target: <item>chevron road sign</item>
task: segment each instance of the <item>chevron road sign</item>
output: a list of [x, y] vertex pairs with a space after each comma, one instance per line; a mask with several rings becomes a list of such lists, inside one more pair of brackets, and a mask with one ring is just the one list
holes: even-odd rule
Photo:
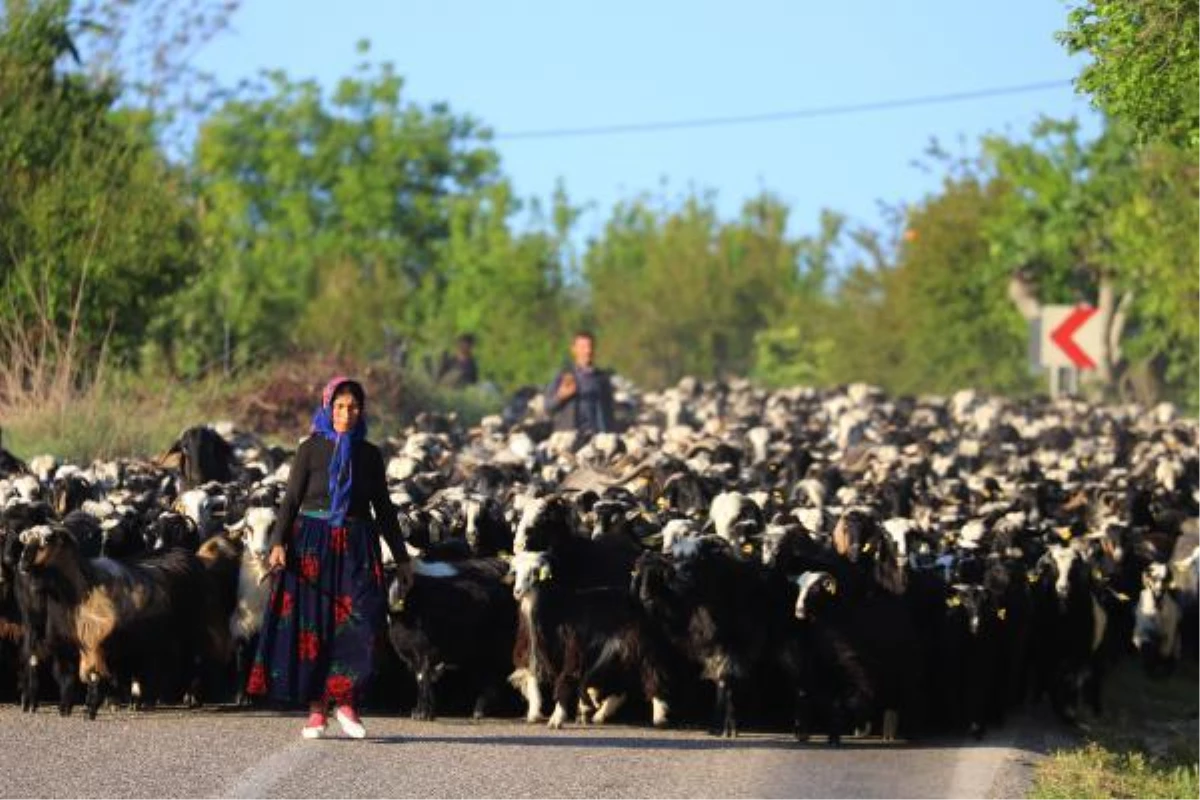
[[1041, 339], [1038, 351], [1042, 366], [1053, 368], [1060, 367], [1072, 367], [1082, 370], [1093, 370], [1102, 356], [1103, 331], [1100, 318], [1095, 307], [1082, 304], [1076, 306], [1056, 305], [1042, 306], [1039, 326]]

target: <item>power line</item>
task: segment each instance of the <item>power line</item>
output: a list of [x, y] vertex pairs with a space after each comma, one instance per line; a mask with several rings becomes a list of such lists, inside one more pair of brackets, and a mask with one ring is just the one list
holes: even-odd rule
[[629, 133], [645, 133], [682, 129], [739, 125], [834, 116], [900, 108], [952, 103], [999, 96], [1036, 92], [1071, 85], [1070, 78], [1022, 85], [976, 90], [965, 92], [845, 105], [837, 105], [751, 115], [608, 125], [576, 128], [532, 130], [493, 134], [492, 140], [520, 140], [596, 136]]

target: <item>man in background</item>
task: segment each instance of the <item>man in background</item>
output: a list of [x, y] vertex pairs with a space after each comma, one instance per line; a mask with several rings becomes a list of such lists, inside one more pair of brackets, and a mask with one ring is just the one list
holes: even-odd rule
[[571, 348], [573, 364], [559, 372], [546, 391], [546, 409], [553, 419], [555, 431], [573, 430], [588, 437], [594, 433], [615, 431], [613, 391], [610, 373], [594, 366], [595, 336], [588, 330], [579, 330], [574, 335]]
[[478, 383], [478, 373], [477, 366], [473, 353], [475, 341], [474, 334], [464, 333], [459, 336], [456, 341], [456, 349], [454, 353], [444, 353], [438, 371], [437, 380], [439, 384], [458, 389]]

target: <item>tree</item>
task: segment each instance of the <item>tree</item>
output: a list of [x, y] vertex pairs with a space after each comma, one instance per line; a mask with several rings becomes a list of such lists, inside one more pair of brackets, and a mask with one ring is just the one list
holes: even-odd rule
[[80, 71], [66, 1], [31, 3], [10, 2], [0, 22], [0, 166], [6, 179], [0, 183], [0, 344], [5, 365], [19, 370], [24, 390], [45, 391], [49, 379], [59, 387], [84, 384], [103, 362], [102, 352], [133, 364], [151, 318], [195, 263], [195, 231], [182, 176], [162, 160], [152, 138], [148, 116], [135, 110], [115, 110], [119, 89], [114, 82], [99, 82]]
[[476, 333], [481, 376], [507, 389], [526, 384], [542, 385], [548, 379], [568, 339], [575, 312], [566, 292], [567, 241], [579, 211], [571, 207], [561, 186], [554, 197], [549, 221], [542, 218], [540, 206], [534, 205], [524, 232], [514, 232], [513, 218], [520, 209], [506, 180], [479, 192], [454, 199], [448, 235], [438, 248], [438, 262], [446, 283], [436, 300], [438, 307], [431, 331], [438, 348], [444, 347], [461, 331]]
[[1105, 341], [1096, 366], [1100, 385], [1112, 389], [1120, 365], [1119, 346], [1130, 300], [1108, 226], [1113, 213], [1126, 201], [1134, 179], [1135, 155], [1124, 128], [1109, 125], [1096, 141], [1086, 144], [1079, 139], [1077, 123], [1044, 119], [1035, 125], [1031, 142], [1013, 142], [1003, 137], [986, 137], [983, 145], [985, 161], [997, 180], [1011, 189], [988, 222], [986, 235], [994, 256], [1013, 271], [1019, 270], [1035, 284], [1040, 302], [1071, 304], [1085, 302], [1097, 305]]
[[1087, 52], [1094, 61], [1084, 68], [1076, 83], [1077, 88], [1092, 95], [1096, 107], [1133, 127], [1142, 142], [1164, 142], [1196, 151], [1200, 134], [1200, 31], [1198, 27], [1198, 6], [1195, 0], [1089, 0], [1070, 11], [1067, 29], [1057, 35], [1071, 53]]
[[718, 219], [712, 196], [691, 194], [674, 210], [667, 204], [655, 209], [645, 197], [616, 206], [600, 238], [592, 242], [584, 257], [584, 274], [589, 284], [591, 305], [600, 334], [617, 367], [644, 385], [663, 386], [689, 374], [709, 378], [747, 374], [754, 360], [754, 336], [779, 314], [797, 284], [797, 243], [786, 238], [787, 207], [767, 193], [746, 202], [737, 221], [723, 223]]
[[1137, 166], [1136, 183], [1128, 201], [1119, 208], [1110, 220], [1116, 260], [1125, 266], [1124, 277], [1136, 300], [1131, 306], [1130, 335], [1125, 346], [1134, 368], [1122, 376], [1122, 395], [1149, 404], [1167, 391], [1194, 410], [1200, 400], [1200, 271], [1196, 268], [1200, 257], [1200, 208], [1196, 162], [1188, 152], [1169, 146], [1151, 146], [1142, 152]]
[[[382, 342], [387, 328], [417, 338], [430, 328], [448, 277], [438, 261], [438, 249], [447, 237], [455, 198], [484, 190], [500, 181], [496, 152], [475, 139], [487, 133], [473, 119], [453, 114], [444, 103], [423, 109], [402, 101], [403, 81], [388, 64], [363, 63], [358, 76], [343, 79], [328, 99], [314, 82], [294, 82], [280, 71], [266, 73], [264, 85], [222, 105], [202, 126], [192, 162], [208, 262], [176, 306], [169, 329], [177, 348], [191, 351], [183, 366], [193, 369], [222, 360], [230, 367], [249, 363], [290, 343], [320, 341], [327, 349], [360, 349], [364, 342]], [[374, 299], [352, 328], [328, 325], [331, 304], [350, 302], [342, 294], [358, 282]]]
[[992, 257], [984, 235], [985, 227], [1005, 198], [1004, 187], [969, 169], [948, 172], [940, 192], [913, 206], [907, 217], [908, 234], [898, 252], [894, 270], [875, 270], [884, 298], [869, 333], [876, 346], [872, 370], [890, 390], [903, 393], [934, 392], [948, 393], [965, 387], [997, 392], [1024, 392], [1032, 387], [1027, 358], [1027, 326], [1007, 299], [1007, 270]]
[[832, 382], [837, 362], [842, 354], [831, 332], [838, 311], [829, 294], [836, 269], [834, 252], [843, 237], [846, 227], [845, 216], [829, 210], [822, 210], [818, 233], [811, 237], [801, 237], [797, 243], [796, 286], [787, 298], [779, 314], [755, 336], [752, 376], [771, 386], [824, 385]]

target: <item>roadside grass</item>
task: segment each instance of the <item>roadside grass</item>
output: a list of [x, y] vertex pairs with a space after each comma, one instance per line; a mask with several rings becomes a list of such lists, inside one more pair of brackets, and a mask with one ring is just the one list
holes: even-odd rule
[[453, 413], [464, 426], [476, 425], [484, 415], [499, 412], [505, 400], [496, 390], [481, 386], [455, 390], [439, 386], [419, 371], [403, 372], [389, 365], [348, 363], [321, 359], [301, 359], [270, 364], [234, 377], [216, 376], [181, 383], [162, 375], [110, 372], [83, 391], [46, 393], [37, 402], [25, 402], [0, 409], [0, 428], [3, 447], [23, 459], [47, 453], [61, 460], [84, 465], [95, 459], [152, 458], [162, 453], [190, 426], [228, 420], [261, 436], [267, 443], [291, 447], [305, 434], [321, 388], [328, 376], [341, 373], [360, 377], [367, 389], [371, 438], [377, 442], [399, 433], [422, 412]]
[[1133, 660], [1125, 660], [1112, 673], [1105, 691], [1105, 716], [1089, 721], [1077, 748], [1054, 751], [1037, 766], [1029, 798], [1200, 798], [1200, 744], [1197, 727], [1197, 715], [1200, 704], [1197, 664], [1185, 660], [1169, 680], [1150, 680]]
[[209, 379], [184, 384], [161, 377], [110, 374], [106, 379], [81, 392], [7, 410], [2, 421], [5, 448], [23, 458], [48, 453], [63, 461], [85, 464], [97, 459], [153, 457], [166, 450], [188, 426], [219, 420], [243, 385], [241, 381]]

